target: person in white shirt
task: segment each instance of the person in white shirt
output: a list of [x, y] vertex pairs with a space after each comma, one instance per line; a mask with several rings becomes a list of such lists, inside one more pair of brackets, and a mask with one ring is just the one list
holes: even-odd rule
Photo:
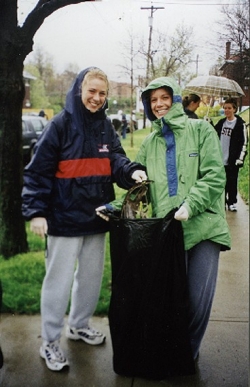
[[220, 120], [215, 126], [215, 128], [220, 138], [227, 181], [225, 190], [226, 196], [226, 202], [229, 211], [237, 211], [236, 202], [237, 204], [237, 189], [239, 168], [243, 166], [245, 155], [246, 157], [247, 143], [247, 132], [244, 120], [239, 116], [235, 114], [237, 111], [237, 104], [236, 99], [230, 98], [225, 101], [223, 106], [225, 115], [226, 117]]

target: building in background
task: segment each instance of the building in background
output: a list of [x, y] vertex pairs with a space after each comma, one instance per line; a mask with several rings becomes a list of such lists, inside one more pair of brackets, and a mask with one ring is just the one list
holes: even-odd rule
[[242, 98], [241, 102], [241, 106], [246, 107], [250, 105], [250, 66], [249, 55], [243, 54], [231, 54], [231, 42], [226, 42], [226, 52], [225, 61], [219, 70], [220, 75], [233, 80], [237, 82], [241, 87], [245, 94]]
[[23, 102], [23, 108], [27, 108], [26, 109], [31, 107], [30, 94], [30, 81], [32, 80], [36, 80], [36, 77], [32, 75], [26, 71], [24, 69], [23, 74], [23, 76], [25, 88], [25, 96]]

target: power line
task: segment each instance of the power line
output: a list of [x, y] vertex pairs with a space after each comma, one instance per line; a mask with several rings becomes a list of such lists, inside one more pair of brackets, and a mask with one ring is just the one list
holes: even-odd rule
[[[175, 5], [180, 5], [195, 6], [193, 5], [200, 6], [226, 6], [239, 5], [239, 3], [210, 3], [198, 3], [194, 2], [190, 3], [185, 3], [185, 0], [184, 1], [184, 2], [179, 1], [175, 2], [163, 1], [154, 1], [154, 3], [158, 4]], [[243, 5], [243, 4], [244, 3], [240, 4]]]

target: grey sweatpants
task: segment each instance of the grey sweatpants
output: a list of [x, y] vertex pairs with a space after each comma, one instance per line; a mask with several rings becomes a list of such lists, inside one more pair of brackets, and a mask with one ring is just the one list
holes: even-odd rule
[[188, 251], [186, 253], [189, 300], [189, 332], [194, 359], [198, 356], [200, 346], [208, 324], [215, 292], [217, 279], [219, 261], [220, 245], [209, 240], [206, 240], [201, 242]]
[[80, 328], [87, 327], [90, 318], [94, 313], [99, 297], [100, 290], [103, 272], [105, 245], [105, 234], [99, 234], [79, 237], [62, 237], [48, 236], [47, 246], [46, 269], [46, 274], [43, 281], [41, 297], [42, 338], [47, 341], [52, 341], [60, 339], [61, 333], [64, 323], [65, 314], [71, 294], [71, 304], [68, 322], [71, 327]]

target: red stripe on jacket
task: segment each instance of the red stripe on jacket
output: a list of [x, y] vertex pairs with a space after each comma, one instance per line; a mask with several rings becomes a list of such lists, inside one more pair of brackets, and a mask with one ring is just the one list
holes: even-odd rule
[[83, 159], [67, 160], [60, 161], [58, 165], [58, 169], [56, 173], [56, 178], [72, 178], [81, 177], [94, 176], [111, 175], [110, 159], [106, 158], [91, 158], [87, 159]]

